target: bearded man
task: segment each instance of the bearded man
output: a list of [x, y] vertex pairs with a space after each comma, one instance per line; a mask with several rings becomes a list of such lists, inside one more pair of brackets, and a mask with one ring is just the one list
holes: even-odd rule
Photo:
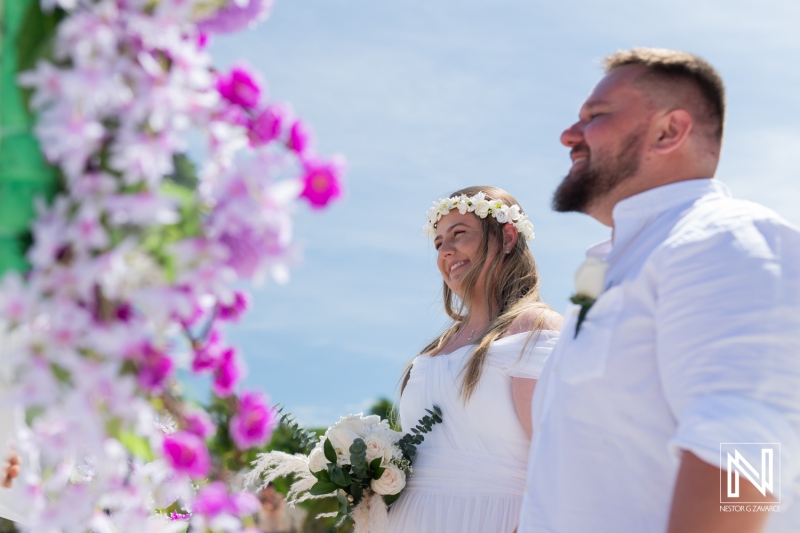
[[613, 229], [612, 239], [587, 251], [591, 264], [602, 265], [598, 294], [580, 294], [565, 318], [563, 334], [539, 381], [533, 401], [534, 434], [519, 533], [646, 532], [693, 533], [800, 532], [800, 232], [769, 209], [732, 198], [727, 188], [714, 177], [720, 154], [725, 110], [723, 83], [714, 69], [702, 59], [688, 53], [658, 49], [633, 49], [606, 57], [606, 74], [580, 109], [578, 121], [562, 133], [561, 142], [569, 148], [573, 165], [554, 195], [554, 210], [583, 212]]

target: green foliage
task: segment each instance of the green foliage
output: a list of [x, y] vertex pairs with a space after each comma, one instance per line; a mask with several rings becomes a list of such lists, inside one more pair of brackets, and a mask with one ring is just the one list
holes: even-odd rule
[[406, 460], [412, 461], [416, 453], [416, 447], [424, 441], [423, 434], [428, 433], [436, 423], [442, 423], [441, 410], [438, 406], [433, 406], [433, 411], [426, 409], [427, 415], [422, 418], [415, 427], [402, 437], [398, 444]]
[[[285, 407], [277, 403], [274, 407], [281, 418], [281, 422], [292, 430], [294, 439], [298, 440], [302, 452], [308, 455], [319, 440], [319, 436], [316, 432], [308, 430], [299, 425], [289, 412], [284, 413]], [[335, 462], [335, 451], [333, 460]]]

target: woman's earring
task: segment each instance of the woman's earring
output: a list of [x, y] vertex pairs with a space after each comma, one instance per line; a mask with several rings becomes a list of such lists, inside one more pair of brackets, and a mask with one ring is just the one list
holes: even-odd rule
[[505, 253], [508, 254], [509, 254], [511, 250], [509, 249], [511, 248], [506, 247], [505, 249]]

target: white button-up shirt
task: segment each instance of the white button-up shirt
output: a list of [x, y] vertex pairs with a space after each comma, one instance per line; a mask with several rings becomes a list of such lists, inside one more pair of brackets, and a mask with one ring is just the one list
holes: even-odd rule
[[[563, 333], [539, 380], [533, 402], [534, 437], [528, 467], [528, 480], [519, 533], [573, 533], [592, 532], [637, 533], [666, 532], [681, 450], [688, 450], [709, 464], [727, 469], [722, 443], [779, 443], [772, 494], [780, 498], [780, 511], [771, 513], [766, 532], [800, 532], [800, 232], [771, 211], [753, 203], [732, 199], [726, 187], [713, 178], [679, 182], [651, 190], [619, 202], [613, 210], [614, 239], [591, 248], [588, 253], [609, 262], [605, 292], [597, 299], [575, 337], [577, 306], [572, 306], [565, 317]], [[760, 450], [742, 455], [757, 472], [762, 466]]]

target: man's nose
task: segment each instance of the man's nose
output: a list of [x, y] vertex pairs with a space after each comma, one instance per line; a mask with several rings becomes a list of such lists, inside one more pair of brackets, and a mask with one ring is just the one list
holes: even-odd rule
[[576, 122], [562, 133], [560, 138], [562, 145], [569, 147], [573, 147], [581, 143], [583, 139], [583, 127], [581, 122]]

